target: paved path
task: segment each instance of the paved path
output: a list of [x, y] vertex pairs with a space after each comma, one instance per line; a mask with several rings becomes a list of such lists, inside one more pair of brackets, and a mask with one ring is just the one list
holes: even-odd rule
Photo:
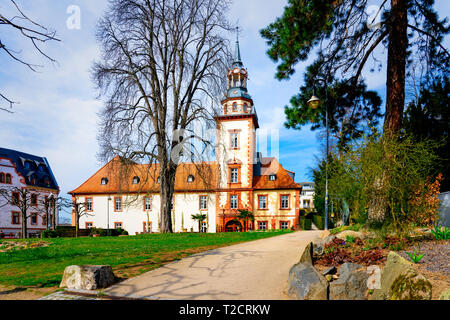
[[321, 231], [299, 231], [283, 235], [239, 244], [212, 250], [196, 254], [127, 280], [104, 290], [105, 293], [114, 296], [154, 299], [221, 300], [286, 300], [290, 298], [285, 294], [289, 270], [299, 259], [306, 245], [314, 239], [320, 236]]

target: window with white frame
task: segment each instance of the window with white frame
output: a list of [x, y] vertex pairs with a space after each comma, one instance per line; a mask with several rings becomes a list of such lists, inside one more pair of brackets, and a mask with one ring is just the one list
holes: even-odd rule
[[288, 209], [289, 207], [289, 195], [282, 195], [281, 198], [281, 209]]
[[115, 222], [114, 225], [115, 229], [123, 229], [123, 227], [122, 222]]
[[288, 221], [284, 221], [280, 223], [280, 228], [283, 229], [289, 229], [289, 223]]
[[238, 142], [238, 133], [231, 133], [230, 137], [231, 143], [231, 148], [237, 148], [239, 147]]
[[260, 222], [262, 221], [258, 222], [258, 229], [261, 230], [267, 230], [267, 222]]
[[258, 196], [259, 202], [259, 209], [267, 209], [267, 196], [263, 195], [259, 195], [261, 196]]
[[206, 222], [202, 222], [201, 225], [201, 231], [202, 233], [206, 233], [207, 231], [207, 224]]
[[151, 197], [145, 197], [144, 202], [144, 210], [151, 210]]
[[122, 211], [122, 198], [120, 197], [116, 197], [115, 200], [115, 211]]
[[85, 227], [86, 225], [86, 229], [91, 229], [93, 227], [93, 223], [91, 222], [86, 222]]
[[237, 195], [230, 195], [230, 208], [233, 209], [237, 209]]
[[238, 168], [231, 168], [230, 171], [230, 179], [231, 183], [238, 183]]
[[92, 198], [86, 198], [86, 211], [92, 211], [93, 209], [93, 202]]
[[200, 210], [206, 210], [207, 208], [207, 196], [205, 195], [201, 196], [200, 197], [200, 202], [199, 200], [200, 206]]

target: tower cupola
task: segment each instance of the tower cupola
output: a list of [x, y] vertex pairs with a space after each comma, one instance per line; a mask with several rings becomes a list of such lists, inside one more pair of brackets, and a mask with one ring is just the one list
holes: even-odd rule
[[223, 114], [229, 114], [254, 113], [252, 97], [248, 94], [247, 88], [248, 74], [242, 62], [238, 36], [236, 38], [236, 42], [232, 65], [227, 74], [227, 91], [222, 103], [224, 106]]

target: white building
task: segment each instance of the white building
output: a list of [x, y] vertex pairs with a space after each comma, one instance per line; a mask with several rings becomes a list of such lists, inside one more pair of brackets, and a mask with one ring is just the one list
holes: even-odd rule
[[[256, 150], [256, 131], [259, 127], [257, 114], [250, 96], [247, 91], [248, 74], [240, 59], [239, 43], [237, 41], [235, 58], [232, 67], [227, 73], [228, 83], [228, 90], [222, 102], [222, 113], [215, 117], [217, 126], [216, 135], [216, 161], [197, 163], [182, 163], [177, 169], [172, 210], [172, 222], [174, 232], [198, 231], [198, 222], [192, 219], [192, 215], [203, 213], [207, 216], [202, 225], [202, 231], [211, 232], [280, 229], [294, 228], [298, 223], [298, 218], [301, 186], [294, 181], [295, 174], [283, 168], [276, 158], [270, 157], [263, 158]], [[98, 227], [103, 228], [123, 228], [131, 234], [146, 232], [158, 232], [160, 218], [159, 165], [133, 164], [124, 177], [122, 160], [117, 156], [102, 168], [79, 187], [70, 192], [74, 201], [88, 203], [89, 215], [80, 217], [80, 228]], [[246, 209], [254, 214], [256, 220], [244, 222], [237, 218], [240, 209]], [[73, 213], [71, 223], [75, 225], [75, 217]]]
[[[21, 203], [20, 194], [19, 190], [26, 189], [29, 199], [27, 215], [27, 230], [28, 236], [38, 236], [41, 232], [47, 228], [47, 216], [44, 209], [44, 204], [47, 199], [52, 196], [57, 197], [59, 193], [59, 188], [48, 162], [46, 158], [32, 155], [17, 151], [8, 149], [0, 148], [0, 189], [12, 199], [15, 198]], [[21, 211], [19, 205], [13, 205], [10, 200], [2, 196], [0, 199], [0, 232], [4, 237], [15, 238], [21, 237], [22, 219]], [[56, 215], [56, 225], [58, 222], [58, 216]]]
[[302, 186], [302, 190], [300, 194], [300, 208], [303, 209], [310, 210], [314, 209], [314, 201], [313, 203], [314, 195], [314, 182], [301, 182], [298, 184]]

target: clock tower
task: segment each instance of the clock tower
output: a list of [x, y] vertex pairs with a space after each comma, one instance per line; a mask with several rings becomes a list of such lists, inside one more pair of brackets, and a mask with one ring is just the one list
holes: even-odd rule
[[256, 160], [256, 131], [259, 127], [257, 115], [252, 99], [247, 90], [248, 74], [242, 63], [239, 42], [237, 38], [234, 58], [231, 68], [227, 73], [227, 91], [222, 101], [221, 114], [215, 117], [217, 127], [216, 142], [217, 140], [216, 155], [219, 172], [219, 188], [217, 205], [218, 213], [227, 213], [232, 216], [238, 213], [238, 209], [245, 209], [252, 210], [253, 165]]

